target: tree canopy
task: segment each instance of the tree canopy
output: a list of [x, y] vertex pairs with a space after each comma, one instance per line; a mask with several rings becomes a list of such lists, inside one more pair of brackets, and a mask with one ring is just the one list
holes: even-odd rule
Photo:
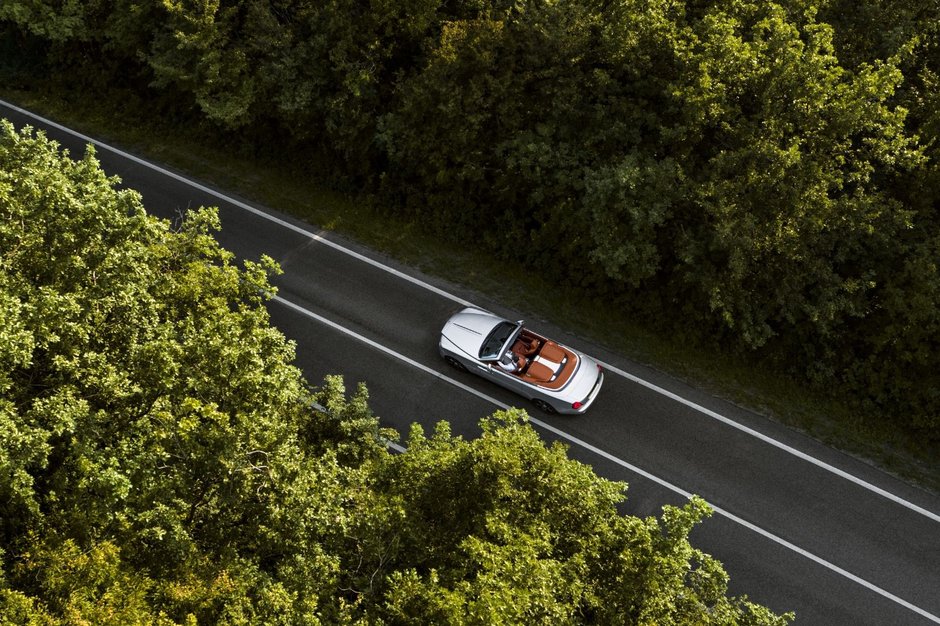
[[483, 436], [470, 442], [451, 435], [445, 422], [429, 437], [415, 427], [402, 454], [390, 454], [384, 443], [397, 434], [382, 430], [370, 410], [364, 385], [349, 395], [340, 377], [329, 377], [314, 390], [293, 364], [293, 346], [271, 325], [263, 302], [274, 292], [267, 279], [279, 268], [268, 258], [239, 265], [212, 238], [218, 223], [214, 209], [196, 209], [176, 228], [145, 213], [138, 194], [102, 173], [92, 148], [76, 161], [43, 136], [2, 121], [0, 125], [0, 571], [0, 622], [7, 624], [200, 624], [488, 623], [785, 624], [791, 619], [727, 593], [728, 577], [717, 560], [689, 545], [688, 532], [711, 512], [698, 497], [646, 520], [619, 515], [626, 485], [599, 478], [590, 468], [567, 458], [564, 446], [545, 446], [520, 410], [497, 413], [483, 422]]
[[0, 22], [25, 55], [40, 56], [52, 80], [97, 91], [117, 84], [145, 97], [169, 117], [207, 120], [223, 129], [244, 131], [255, 144], [286, 151], [289, 159], [326, 151], [336, 176], [439, 234], [515, 260], [522, 245], [526, 264], [572, 289], [607, 298], [620, 309], [672, 333], [749, 358], [825, 391], [834, 390], [926, 441], [940, 441], [940, 234], [936, 198], [940, 196], [940, 13], [935, 0], [771, 0], [462, 1], [216, 0], [211, 2], [10, 0], [0, 7]]

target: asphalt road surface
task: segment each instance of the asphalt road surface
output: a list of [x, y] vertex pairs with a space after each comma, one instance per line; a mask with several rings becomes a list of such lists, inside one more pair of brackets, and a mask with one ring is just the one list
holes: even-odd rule
[[[430, 430], [438, 420], [449, 420], [454, 434], [475, 437], [479, 419], [504, 406], [524, 406], [545, 439], [566, 442], [571, 457], [592, 465], [601, 476], [630, 483], [625, 513], [657, 515], [664, 504], [682, 504], [692, 492], [704, 497], [717, 511], [693, 532], [692, 543], [722, 561], [731, 578], [730, 589], [778, 612], [796, 611], [798, 624], [883, 625], [940, 623], [940, 498], [768, 420], [710, 396], [540, 320], [527, 320], [532, 328], [600, 359], [607, 369], [606, 383], [592, 409], [581, 417], [544, 416], [521, 399], [474, 376], [450, 369], [437, 354], [438, 332], [448, 316], [469, 302], [514, 320], [525, 317], [511, 307], [418, 272], [333, 235], [136, 157], [99, 143], [98, 156], [105, 170], [140, 192], [150, 213], [172, 219], [191, 206], [218, 205], [222, 219], [221, 244], [242, 258], [255, 259], [265, 253], [279, 261], [286, 273], [276, 280], [280, 296], [269, 305], [274, 323], [297, 344], [298, 363], [313, 383], [332, 373], [344, 374], [349, 389], [362, 380], [369, 386], [372, 407], [383, 423], [405, 434], [414, 421]], [[0, 101], [0, 117], [40, 128], [78, 158], [92, 140]]]

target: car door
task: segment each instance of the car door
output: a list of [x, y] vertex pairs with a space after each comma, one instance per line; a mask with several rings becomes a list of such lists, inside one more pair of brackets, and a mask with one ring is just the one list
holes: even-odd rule
[[480, 363], [478, 367], [482, 376], [501, 386], [521, 395], [528, 395], [527, 385], [520, 378], [501, 369], [497, 363], [490, 362], [488, 363]]

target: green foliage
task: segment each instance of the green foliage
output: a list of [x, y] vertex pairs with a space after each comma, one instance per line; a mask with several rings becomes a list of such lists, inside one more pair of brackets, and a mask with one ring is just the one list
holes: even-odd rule
[[35, 35], [50, 41], [60, 43], [75, 39], [82, 40], [87, 39], [90, 34], [86, 16], [99, 2], [86, 3], [75, 0], [64, 0], [52, 2], [39, 2], [31, 0], [11, 0], [0, 5], [0, 20], [14, 22]]
[[[341, 491], [336, 463], [320, 463], [304, 453], [298, 441], [299, 423], [310, 421], [306, 388], [291, 361], [294, 349], [269, 324], [262, 300], [271, 290], [266, 276], [276, 269], [270, 258], [238, 270], [209, 233], [218, 224], [214, 211], [195, 211], [178, 232], [145, 214], [135, 191], [115, 191], [116, 181], [102, 174], [91, 150], [78, 162], [59, 155], [47, 140], [18, 134], [4, 121], [0, 143], [0, 198], [4, 212], [0, 233], [5, 330], [1, 350], [6, 365], [2, 400], [4, 435], [0, 451], [1, 533], [20, 565], [7, 571], [16, 591], [41, 597], [55, 615], [74, 615], [98, 623], [106, 613], [117, 623], [179, 618], [191, 614], [210, 621], [232, 612], [250, 622], [285, 585], [258, 565], [263, 561], [276, 572], [282, 550], [302, 529], [299, 516], [330, 515], [322, 510], [336, 505]], [[307, 558], [300, 569], [312, 581], [331, 576], [333, 560], [303, 536]], [[317, 488], [322, 500], [307, 491], [285, 517], [280, 508], [295, 487], [294, 474], [324, 476]], [[86, 590], [70, 591], [89, 569], [100, 573]], [[67, 581], [44, 577], [58, 567]], [[315, 596], [302, 599], [313, 608], [318, 604]], [[193, 590], [186, 581], [194, 576], [199, 583]]]
[[[446, 423], [441, 423], [431, 438], [413, 426], [404, 455], [389, 458], [374, 475], [373, 489], [382, 496], [384, 540], [357, 559], [358, 570], [366, 572], [350, 584], [374, 616], [389, 622], [468, 624], [511, 623], [656, 623], [660, 624], [737, 623], [785, 624], [789, 621], [745, 600], [727, 598], [727, 577], [718, 562], [688, 545], [688, 532], [711, 512], [699, 498], [680, 509], [666, 506], [662, 520], [624, 517], [616, 513], [626, 485], [600, 479], [586, 466], [568, 459], [563, 445], [545, 446], [520, 410], [500, 412], [482, 422], [483, 436], [470, 442], [453, 438]], [[389, 572], [381, 585], [374, 572]], [[397, 521], [389, 525], [389, 513]]]
[[707, 218], [680, 220], [695, 231], [679, 241], [678, 255], [685, 267], [681, 273], [698, 284], [691, 293], [733, 330], [737, 340], [751, 348], [761, 347], [774, 336], [795, 333], [794, 339], [811, 335], [824, 342], [851, 318], [864, 316], [871, 305], [870, 291], [879, 284], [879, 268], [894, 241], [910, 224], [910, 213], [879, 189], [871, 177], [874, 171], [887, 178], [894, 170], [917, 165], [917, 151], [903, 131], [903, 113], [885, 105], [901, 75], [889, 64], [863, 68], [854, 77], [846, 74], [832, 54], [830, 28], [817, 23], [793, 24], [780, 6], [735, 4], [733, 11], [709, 10], [698, 25], [676, 95], [681, 101], [686, 126], [698, 142], [697, 152], [684, 170], [694, 179], [688, 209]]
[[241, 126], [250, 121], [250, 109], [257, 95], [258, 86], [248, 53], [238, 38], [237, 23], [243, 19], [241, 3], [232, 3], [229, 7], [216, 0], [204, 2], [162, 2], [164, 25], [154, 37], [147, 59], [155, 77], [154, 85], [159, 88], [172, 84], [185, 93], [192, 93], [198, 106], [209, 118], [229, 127]]

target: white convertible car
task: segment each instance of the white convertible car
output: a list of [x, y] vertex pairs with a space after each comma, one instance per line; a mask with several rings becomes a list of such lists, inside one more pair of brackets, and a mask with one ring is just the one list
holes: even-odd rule
[[559, 344], [524, 327], [523, 322], [511, 322], [480, 309], [466, 308], [452, 316], [443, 327], [439, 345], [440, 354], [451, 366], [480, 375], [529, 399], [540, 409], [548, 413], [580, 414], [587, 410], [595, 399], [602, 385], [604, 377], [601, 366], [593, 359], [566, 346]]

